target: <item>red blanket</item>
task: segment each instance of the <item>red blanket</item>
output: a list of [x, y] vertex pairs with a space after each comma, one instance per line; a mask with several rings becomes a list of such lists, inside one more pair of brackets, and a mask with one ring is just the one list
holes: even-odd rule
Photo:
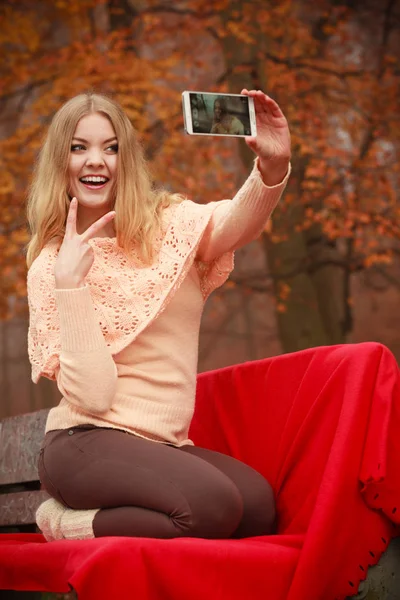
[[191, 434], [196, 444], [231, 454], [256, 468], [268, 478], [275, 489], [279, 519], [278, 535], [241, 540], [176, 539], [172, 540], [111, 538], [46, 543], [39, 534], [1, 535], [0, 540], [0, 589], [67, 591], [71, 585], [78, 592], [79, 600], [93, 600], [145, 598], [149, 600], [259, 600], [341, 600], [356, 593], [360, 580], [365, 578], [368, 566], [376, 563], [392, 537], [400, 533], [400, 413], [399, 370], [393, 355], [380, 344], [366, 343], [313, 349], [227, 368], [199, 375], [197, 404]]

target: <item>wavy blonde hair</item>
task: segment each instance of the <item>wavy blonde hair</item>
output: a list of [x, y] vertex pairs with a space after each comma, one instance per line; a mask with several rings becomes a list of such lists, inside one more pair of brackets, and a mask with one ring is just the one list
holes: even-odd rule
[[114, 223], [118, 245], [128, 251], [133, 242], [139, 242], [142, 260], [146, 263], [150, 263], [153, 257], [153, 241], [159, 231], [161, 223], [161, 209], [185, 199], [177, 194], [172, 194], [162, 189], [155, 189], [144, 155], [135, 130], [121, 106], [113, 100], [101, 94], [89, 92], [77, 96], [66, 102], [55, 115], [50, 125], [35, 167], [27, 203], [27, 217], [32, 236], [26, 247], [27, 253], [27, 264], [29, 268], [44, 246], [52, 239], [58, 237], [63, 239], [70, 200], [68, 193], [68, 166], [72, 139], [78, 123], [82, 117], [94, 113], [99, 113], [109, 119], [115, 131], [118, 141], [118, 152], [116, 190], [110, 210], [116, 209]]

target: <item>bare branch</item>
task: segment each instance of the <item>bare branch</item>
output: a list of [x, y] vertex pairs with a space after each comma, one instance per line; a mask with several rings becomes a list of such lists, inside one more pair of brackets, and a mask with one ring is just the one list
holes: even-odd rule
[[384, 278], [388, 281], [388, 283], [394, 286], [398, 289], [400, 289], [400, 281], [387, 272], [386, 270], [381, 267], [376, 266], [375, 268], [378, 273]]
[[34, 81], [21, 88], [17, 89], [12, 92], [7, 93], [0, 96], [0, 103], [4, 102], [17, 96], [22, 94], [23, 95], [29, 94], [32, 91], [37, 87], [44, 85], [53, 81], [57, 78], [55, 76], [47, 78]]
[[194, 16], [198, 18], [208, 18], [214, 16], [218, 14], [218, 12], [214, 10], [210, 10], [206, 11], [200, 13], [195, 10], [187, 8], [181, 8], [174, 6], [170, 4], [167, 5], [161, 4], [150, 7], [140, 11], [139, 15], [154, 13], [168, 13], [180, 15], [185, 16]]
[[361, 76], [366, 72], [363, 70], [345, 70], [341, 71], [332, 69], [329, 68], [311, 64], [306, 62], [302, 59], [292, 58], [288, 58], [286, 59], [268, 52], [264, 53], [266, 58], [278, 64], [285, 64], [291, 68], [304, 68], [321, 73], [334, 76], [340, 79], [351, 77], [357, 77]]

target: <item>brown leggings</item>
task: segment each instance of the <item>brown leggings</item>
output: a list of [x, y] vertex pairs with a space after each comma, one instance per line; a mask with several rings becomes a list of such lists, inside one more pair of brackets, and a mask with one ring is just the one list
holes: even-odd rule
[[157, 538], [190, 537], [214, 538], [245, 537], [271, 534], [274, 527], [275, 513], [273, 493], [270, 485], [258, 472], [240, 461], [220, 453], [188, 445], [180, 448], [147, 440], [120, 430], [82, 425], [69, 429], [52, 431], [46, 434], [39, 457], [39, 474], [41, 482], [50, 495], [69, 508], [78, 509], [102, 508], [94, 517], [93, 526], [95, 537], [110, 536], [152, 537]]

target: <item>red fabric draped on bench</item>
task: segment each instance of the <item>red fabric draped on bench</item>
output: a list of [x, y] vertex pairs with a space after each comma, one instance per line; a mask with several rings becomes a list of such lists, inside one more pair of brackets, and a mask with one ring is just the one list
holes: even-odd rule
[[190, 435], [196, 444], [230, 454], [253, 466], [265, 475], [272, 484], [276, 494], [279, 522], [278, 535], [240, 540], [175, 539], [171, 540], [111, 538], [46, 543], [42, 536], [34, 534], [1, 535], [0, 540], [0, 589], [68, 591], [70, 586], [77, 590], [79, 600], [146, 598], [150, 600], [241, 600], [248, 598], [254, 600], [340, 600], [357, 592], [359, 581], [365, 578], [368, 566], [376, 563], [392, 537], [400, 534], [400, 414], [399, 369], [393, 356], [385, 347], [374, 343], [317, 348], [248, 363], [199, 375], [196, 411]]

